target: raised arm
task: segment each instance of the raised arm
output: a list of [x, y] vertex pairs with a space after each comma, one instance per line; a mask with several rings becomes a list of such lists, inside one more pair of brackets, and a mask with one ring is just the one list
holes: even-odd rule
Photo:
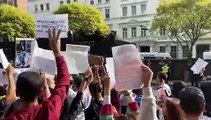
[[101, 119], [104, 120], [112, 120], [114, 119], [113, 110], [112, 111], [113, 106], [111, 104], [111, 99], [110, 101], [111, 97], [110, 99], [111, 92], [110, 83], [110, 79], [108, 75], [105, 75], [102, 79], [102, 80], [104, 87], [104, 99], [103, 106], [101, 108]]
[[143, 98], [142, 102], [143, 101], [140, 108], [141, 111], [140, 112], [139, 119], [142, 120], [157, 120], [156, 111], [156, 106], [155, 97], [154, 97], [152, 92], [151, 83], [153, 75], [153, 73], [150, 69], [149, 67], [143, 65], [141, 68], [142, 72], [142, 81], [144, 82], [143, 93]]
[[6, 96], [6, 100], [9, 104], [14, 102], [17, 98], [16, 93], [16, 88], [14, 80], [14, 76], [15, 72], [14, 69], [11, 64], [10, 64], [7, 69], [7, 73], [8, 83], [8, 88]]
[[67, 65], [60, 51], [61, 43], [60, 38], [59, 40], [59, 36], [61, 32], [60, 29], [56, 35], [55, 29], [52, 31], [49, 30], [49, 42], [50, 46], [53, 51], [56, 60], [57, 70], [57, 75], [56, 84], [55, 88], [50, 97], [48, 100], [52, 103], [51, 104], [54, 108], [55, 112], [60, 113], [65, 99], [66, 99], [67, 95], [67, 92], [70, 85], [70, 79], [68, 70]]

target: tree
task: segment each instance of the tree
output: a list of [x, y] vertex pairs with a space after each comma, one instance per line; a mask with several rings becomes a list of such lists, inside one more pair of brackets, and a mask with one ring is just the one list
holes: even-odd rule
[[35, 35], [35, 21], [33, 17], [31, 16], [26, 12], [13, 6], [2, 4], [0, 6], [0, 39], [12, 41], [16, 38], [20, 37], [21, 38], [34, 37]]
[[93, 6], [81, 4], [77, 2], [69, 4], [64, 4], [53, 13], [58, 14], [68, 14], [69, 23], [69, 27], [73, 32], [78, 34], [81, 35], [91, 36], [92, 35], [98, 34], [101, 36], [106, 37], [110, 32], [110, 30], [108, 26], [104, 20], [104, 18], [100, 11], [95, 7]]
[[154, 20], [153, 20], [151, 29], [152, 31], [156, 31], [162, 28], [165, 29], [167, 34], [171, 40], [187, 53], [188, 65], [190, 67], [192, 63], [192, 55], [193, 47], [197, 41], [201, 39], [204, 36], [211, 32], [210, 30], [211, 26], [211, 1], [209, 0], [165, 0], [161, 1], [159, 6], [157, 9], [157, 15]]

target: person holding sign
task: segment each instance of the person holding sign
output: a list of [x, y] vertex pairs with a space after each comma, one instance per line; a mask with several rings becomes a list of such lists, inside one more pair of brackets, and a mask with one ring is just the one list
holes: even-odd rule
[[52, 31], [49, 30], [49, 42], [54, 54], [56, 60], [57, 68], [57, 73], [56, 86], [53, 93], [51, 95], [43, 104], [38, 104], [38, 98], [39, 94], [43, 91], [45, 87], [44, 85], [44, 81], [37, 72], [24, 72], [19, 75], [17, 80], [16, 87], [17, 94], [20, 98], [20, 110], [13, 112], [12, 114], [5, 118], [5, 120], [55, 120], [59, 120], [60, 115], [65, 98], [66, 100], [67, 93], [70, 83], [70, 79], [68, 69], [65, 61], [60, 51], [60, 46], [61, 46], [59, 37], [60, 33], [60, 31], [56, 34], [55, 29]]
[[6, 70], [6, 72], [8, 83], [8, 89], [6, 90], [5, 86], [0, 86], [0, 118], [1, 120], [7, 107], [17, 99], [15, 89], [16, 89], [15, 85], [14, 78], [15, 71], [11, 64], [9, 64]]
[[[138, 105], [132, 97], [130, 93], [126, 91], [125, 90], [125, 94], [127, 94], [129, 103], [128, 104], [130, 108], [130, 113], [125, 116], [121, 116], [123, 115], [116, 116], [114, 107], [111, 105], [110, 98], [110, 89], [111, 91], [110, 83], [110, 79], [108, 75], [105, 75], [102, 80], [103, 81], [104, 89], [104, 97], [103, 106], [101, 109], [101, 116], [102, 120], [110, 120], [114, 119], [114, 117], [118, 120], [122, 119], [129, 120], [157, 120], [156, 113], [156, 107], [155, 98], [153, 95], [151, 85], [152, 80], [153, 76], [153, 72], [150, 69], [150, 68], [144, 65], [142, 65], [141, 68], [139, 68], [142, 72], [138, 74], [141, 74], [141, 78], [143, 82], [143, 103], [141, 107], [141, 110], [138, 116], [137, 117], [137, 113], [139, 109]], [[141, 81], [140, 84], [142, 84]]]

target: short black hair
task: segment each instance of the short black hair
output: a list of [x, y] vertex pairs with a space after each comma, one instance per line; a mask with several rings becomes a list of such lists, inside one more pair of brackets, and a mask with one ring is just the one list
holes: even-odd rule
[[77, 74], [73, 74], [72, 76], [73, 80], [73, 84], [75, 88], [76, 86], [76, 89], [80, 89], [79, 88], [83, 80], [83, 77], [82, 76]]
[[179, 96], [180, 91], [181, 91], [186, 87], [186, 83], [182, 81], [177, 81], [173, 83], [172, 88], [172, 93], [174, 96], [174, 97], [178, 98]]
[[6, 95], [6, 91], [7, 92], [4, 86], [0, 86], [0, 96], [2, 96]]
[[200, 116], [203, 111], [205, 107], [205, 100], [203, 92], [199, 89], [195, 87], [187, 87], [185, 88], [180, 92], [179, 97], [180, 100], [180, 104], [182, 108], [187, 115], [196, 115]]
[[35, 100], [37, 98], [44, 87], [44, 81], [40, 76], [39, 74], [35, 72], [27, 71], [28, 72], [24, 72], [19, 75], [17, 81], [16, 86], [17, 88], [16, 93], [17, 91], [17, 96], [20, 96], [20, 98], [27, 102], [31, 102]]
[[168, 77], [168, 75], [167, 74], [163, 72], [159, 72], [157, 76], [159, 77], [157, 78], [159, 78], [166, 81]]

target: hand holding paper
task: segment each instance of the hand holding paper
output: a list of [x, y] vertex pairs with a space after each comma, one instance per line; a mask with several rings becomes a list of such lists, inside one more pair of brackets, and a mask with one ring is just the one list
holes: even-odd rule
[[209, 63], [203, 60], [204, 59], [199, 58], [191, 68], [191, 69], [194, 73], [195, 74], [199, 74], [208, 64]]
[[142, 78], [141, 78], [144, 84], [144, 87], [150, 87], [151, 86], [151, 82], [153, 77], [153, 73], [150, 68], [144, 65], [142, 65], [141, 68], [141, 74]]
[[15, 69], [14, 68], [10, 63], [7, 68], [7, 72], [6, 70], [7, 76], [13, 77], [15, 73]]
[[3, 51], [3, 49], [0, 49], [0, 62], [2, 65], [4, 70], [5, 69], [8, 67], [9, 63]]

